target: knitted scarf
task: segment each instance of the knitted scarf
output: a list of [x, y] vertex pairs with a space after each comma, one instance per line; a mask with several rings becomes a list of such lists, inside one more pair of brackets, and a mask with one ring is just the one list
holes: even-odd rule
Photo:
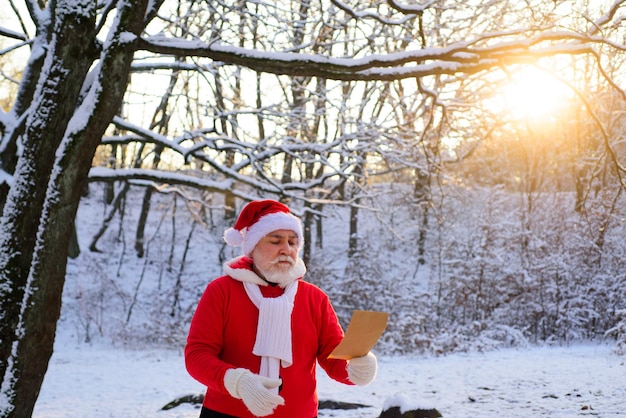
[[[247, 256], [242, 256], [224, 264], [225, 273], [237, 280], [242, 282], [249, 298], [259, 310], [256, 339], [252, 353], [261, 357], [260, 375], [275, 379], [279, 378], [280, 366], [289, 367], [292, 363], [292, 346], [291, 315], [298, 286], [298, 278], [305, 274], [306, 268], [301, 259], [297, 260], [296, 268], [292, 271], [293, 277], [291, 282], [285, 287], [285, 291], [280, 297], [270, 298], [264, 298], [258, 286], [267, 285], [251, 268], [251, 261]], [[279, 392], [277, 387], [275, 393]]]
[[244, 286], [249, 298], [259, 310], [259, 318], [257, 326], [257, 334], [253, 354], [261, 357], [260, 375], [275, 379], [279, 378], [280, 365], [288, 368], [292, 363], [292, 346], [291, 315], [299, 281], [295, 280], [286, 287], [283, 296], [272, 298], [263, 298], [258, 285], [244, 282]]

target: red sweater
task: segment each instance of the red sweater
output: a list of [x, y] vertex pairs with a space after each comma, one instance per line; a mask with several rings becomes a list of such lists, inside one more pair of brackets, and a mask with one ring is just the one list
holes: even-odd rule
[[[186, 366], [189, 374], [208, 388], [202, 405], [209, 409], [238, 417], [254, 417], [241, 400], [231, 397], [224, 386], [224, 375], [229, 368], [245, 368], [257, 374], [260, 368], [260, 358], [252, 353], [255, 342], [258, 317], [258, 310], [246, 294], [243, 283], [228, 276], [223, 276], [211, 281], [200, 300], [192, 320], [185, 350]], [[353, 384], [347, 379], [347, 361], [326, 358], [343, 338], [343, 331], [338, 322], [336, 314], [326, 294], [319, 288], [300, 279], [295, 297], [291, 320], [292, 330], [293, 364], [289, 367], [279, 369], [283, 384], [279, 394], [285, 399], [285, 404], [276, 408], [272, 417], [309, 418], [317, 416], [318, 402], [316, 387], [316, 360], [331, 378], [346, 384]], [[284, 293], [280, 287], [260, 286], [263, 297], [278, 297]], [[245, 258], [238, 263], [247, 268], [251, 266], [250, 260]]]

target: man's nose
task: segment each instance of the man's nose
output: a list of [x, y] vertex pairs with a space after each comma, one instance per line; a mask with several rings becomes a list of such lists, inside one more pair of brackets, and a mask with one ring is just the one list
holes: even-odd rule
[[286, 242], [282, 242], [280, 246], [280, 250], [281, 254], [289, 254], [291, 251], [291, 247], [289, 244], [289, 242], [285, 241]]

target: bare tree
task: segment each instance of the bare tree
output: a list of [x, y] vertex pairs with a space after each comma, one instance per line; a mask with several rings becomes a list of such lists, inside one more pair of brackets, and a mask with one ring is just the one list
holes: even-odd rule
[[[125, 90], [137, 37], [144, 28], [147, 2], [135, 2], [132, 8], [122, 4], [117, 11], [117, 22], [111, 28], [111, 36], [101, 48], [98, 41], [95, 4], [59, 1], [44, 11], [32, 3], [31, 16], [39, 29], [33, 43], [33, 66], [28, 68], [18, 100], [30, 105], [19, 108], [23, 113], [14, 116], [23, 122], [23, 128], [4, 124], [3, 131], [7, 138], [17, 135], [23, 147], [4, 209], [0, 227], [2, 239], [1, 284], [0, 373], [3, 377], [2, 394], [9, 402], [3, 404], [0, 416], [30, 416], [51, 355], [65, 274], [65, 268], [74, 217], [91, 163], [91, 159], [103, 133], [120, 106]], [[89, 70], [97, 59], [100, 66], [90, 74]]]
[[[434, 171], [424, 163], [438, 152], [442, 133], [455, 135], [469, 145], [481, 142], [482, 132], [473, 132], [466, 122], [479, 119], [476, 103], [494, 92], [490, 81], [504, 70], [556, 57], [591, 58], [598, 83], [624, 100], [616, 75], [617, 65], [604, 59], [624, 52], [620, 10], [625, 1], [615, 1], [603, 11], [599, 6], [573, 5], [568, 1], [488, 1], [464, 2], [436, 0], [410, 6], [393, 0], [364, 3], [359, 1], [288, 1], [275, 3], [167, 1], [167, 8], [157, 14], [163, 1], [112, 1], [101, 7], [90, 1], [10, 2], [18, 27], [0, 31], [0, 35], [16, 43], [0, 51], [4, 56], [19, 48], [30, 48], [12, 109], [0, 114], [2, 145], [0, 150], [6, 199], [0, 224], [0, 366], [3, 402], [0, 416], [30, 416], [50, 358], [59, 311], [72, 224], [86, 180], [185, 185], [226, 196], [226, 204], [234, 210], [235, 200], [270, 195], [313, 204], [334, 201], [339, 185], [349, 182], [358, 190], [362, 167]], [[153, 149], [181, 163], [176, 168], [162, 164], [116, 169], [90, 166], [98, 145], [136, 144]], [[173, 113], [167, 132], [142, 119], [141, 103], [159, 102], [166, 85], [161, 79], [163, 72], [180, 72], [188, 87], [176, 86], [186, 111]], [[612, 136], [592, 107], [586, 107], [603, 133], [604, 146], [621, 186], [624, 167]], [[406, 138], [406, 125], [410, 126], [431, 149], [422, 147], [419, 155], [391, 152], [400, 149], [390, 141]], [[419, 95], [413, 108], [421, 117], [408, 118], [408, 110], [399, 118], [387, 117], [401, 100], [399, 96]], [[415, 79], [414, 88], [389, 94], [389, 83]], [[310, 122], [321, 109], [320, 96], [324, 102], [324, 129], [313, 130]], [[242, 93], [247, 83], [253, 84], [250, 96]], [[385, 163], [364, 165], [366, 159]], [[313, 131], [316, 140], [304, 140]]]

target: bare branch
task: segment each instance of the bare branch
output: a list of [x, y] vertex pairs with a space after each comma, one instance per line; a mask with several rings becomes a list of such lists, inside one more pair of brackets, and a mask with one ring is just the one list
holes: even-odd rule
[[[358, 59], [348, 58], [332, 58], [315, 55], [257, 51], [214, 43], [210, 45], [200, 43], [153, 37], [140, 40], [140, 49], [159, 54], [179, 56], [193, 56], [204, 57], [229, 64], [245, 66], [256, 71], [283, 75], [320, 77], [337, 80], [392, 80], [437, 75], [462, 73], [471, 74], [495, 67], [517, 63], [532, 63], [543, 57], [564, 54], [570, 55], [592, 53], [593, 50], [586, 37], [572, 32], [549, 32], [533, 38], [495, 44], [479, 48], [469, 46], [479, 41], [467, 42], [446, 47], [399, 52]], [[539, 48], [534, 46], [544, 42], [552, 42], [547, 46]]]

